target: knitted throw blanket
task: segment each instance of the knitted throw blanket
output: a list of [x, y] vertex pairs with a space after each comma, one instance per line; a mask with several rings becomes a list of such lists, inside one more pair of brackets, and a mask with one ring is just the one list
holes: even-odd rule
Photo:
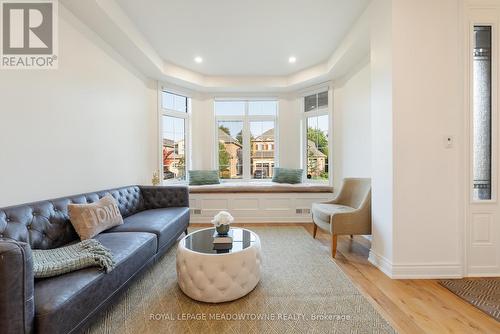
[[115, 264], [111, 252], [95, 239], [88, 239], [73, 245], [53, 249], [43, 250], [32, 250], [33, 258], [34, 274], [35, 278], [42, 278], [55, 276], [88, 267], [97, 266], [104, 270], [107, 273], [111, 271]]

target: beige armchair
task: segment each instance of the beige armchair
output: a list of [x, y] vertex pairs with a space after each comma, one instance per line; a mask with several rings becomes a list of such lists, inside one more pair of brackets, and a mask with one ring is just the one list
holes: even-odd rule
[[371, 180], [368, 178], [344, 178], [339, 194], [333, 201], [312, 204], [312, 217], [314, 225], [313, 234], [313, 238], [315, 238], [318, 226], [325, 231], [329, 231], [332, 237], [331, 242], [331, 251], [332, 257], [336, 257], [337, 235], [366, 235], [371, 234]]

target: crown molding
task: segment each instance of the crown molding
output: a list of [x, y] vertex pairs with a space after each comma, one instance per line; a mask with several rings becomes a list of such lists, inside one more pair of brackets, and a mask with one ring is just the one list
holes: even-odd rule
[[121, 56], [145, 76], [163, 83], [167, 83], [193, 91], [204, 93], [270, 92], [283, 93], [303, 90], [307, 87], [338, 79], [345, 76], [370, 53], [369, 37], [370, 33], [368, 9], [361, 15], [332, 55], [324, 62], [287, 76], [209, 76], [166, 62], [151, 45], [117, 3], [113, 0], [60, 0], [60, 3], [64, 6], [76, 17], [90, 28]]

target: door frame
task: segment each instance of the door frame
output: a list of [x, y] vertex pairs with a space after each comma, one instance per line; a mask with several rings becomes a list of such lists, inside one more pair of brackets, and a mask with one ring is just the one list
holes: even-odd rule
[[[464, 184], [463, 198], [464, 208], [464, 222], [462, 246], [463, 252], [463, 276], [500, 276], [500, 237], [494, 232], [500, 232], [500, 224], [496, 223], [500, 214], [498, 199], [498, 185], [499, 173], [498, 162], [499, 148], [498, 133], [499, 129], [498, 102], [499, 89], [498, 80], [498, 50], [500, 43], [498, 31], [500, 7], [498, 3], [486, 0], [465, 0], [463, 8], [463, 34], [464, 38], [462, 44], [463, 53], [464, 101], [464, 158], [463, 170]], [[491, 140], [492, 144], [491, 149], [492, 153], [491, 162], [491, 200], [483, 200], [479, 201], [473, 199], [473, 122], [472, 118], [473, 108], [472, 62], [473, 28], [477, 25], [486, 25], [492, 27], [492, 64], [491, 73], [492, 77], [491, 88], [492, 95], [491, 100]], [[474, 265], [473, 258], [474, 247], [495, 249], [496, 255], [491, 257], [495, 259], [495, 265]], [[488, 241], [473, 240], [475, 234], [473, 216], [479, 217], [478, 223], [489, 225], [482, 230], [489, 233]]]

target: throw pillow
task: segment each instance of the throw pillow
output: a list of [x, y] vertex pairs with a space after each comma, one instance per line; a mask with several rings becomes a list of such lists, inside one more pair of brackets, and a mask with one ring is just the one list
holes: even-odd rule
[[272, 181], [274, 182], [281, 183], [297, 184], [302, 182], [303, 169], [280, 168], [276, 167], [274, 169]]
[[82, 240], [90, 239], [101, 232], [115, 226], [123, 224], [123, 219], [115, 200], [109, 193], [98, 201], [88, 204], [69, 204], [68, 207], [69, 217], [72, 224], [80, 238]]
[[193, 170], [189, 171], [189, 184], [192, 185], [199, 185], [218, 184], [220, 183], [219, 178], [219, 174], [217, 170]]

